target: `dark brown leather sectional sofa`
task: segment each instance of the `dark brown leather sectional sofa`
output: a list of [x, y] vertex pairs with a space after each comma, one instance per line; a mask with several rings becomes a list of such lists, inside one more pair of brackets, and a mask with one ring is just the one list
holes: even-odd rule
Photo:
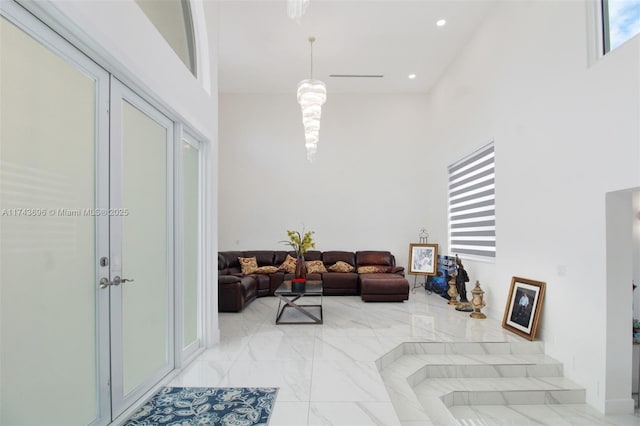
[[[323, 283], [323, 295], [360, 295], [364, 301], [402, 301], [408, 299], [409, 285], [404, 276], [404, 267], [396, 267], [394, 255], [387, 251], [360, 251], [356, 252], [340, 251], [308, 251], [305, 255], [305, 261], [321, 260], [327, 269], [339, 261], [345, 262], [354, 267], [354, 272], [328, 272], [320, 274], [307, 274], [307, 280], [321, 279]], [[280, 266], [285, 260], [288, 254], [294, 256], [294, 252], [261, 250], [262, 251], [223, 251], [218, 253], [218, 306], [220, 312], [239, 312], [257, 297], [273, 295], [275, 290], [286, 280], [292, 279], [294, 275], [281, 271], [268, 274], [259, 274], [243, 275], [238, 257], [246, 258], [255, 257], [259, 266]], [[364, 266], [380, 266], [381, 273], [358, 273], [358, 268]]]

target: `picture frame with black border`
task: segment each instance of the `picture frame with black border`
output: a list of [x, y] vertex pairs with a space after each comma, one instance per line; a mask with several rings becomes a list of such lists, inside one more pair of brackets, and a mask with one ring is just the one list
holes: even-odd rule
[[511, 281], [510, 289], [504, 314], [502, 324], [504, 328], [529, 340], [534, 340], [536, 335], [546, 288], [545, 282], [528, 279], [514, 276]]

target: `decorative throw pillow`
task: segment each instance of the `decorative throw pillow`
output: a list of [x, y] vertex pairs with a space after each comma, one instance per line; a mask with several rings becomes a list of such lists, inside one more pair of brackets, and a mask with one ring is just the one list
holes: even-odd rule
[[288, 273], [294, 273], [295, 271], [296, 266], [297, 262], [296, 258], [292, 257], [291, 255], [287, 255], [287, 256], [284, 262], [280, 265], [278, 269]]
[[390, 272], [390, 268], [389, 266], [377, 265], [372, 265], [370, 266], [362, 266], [358, 267], [357, 272], [361, 274], [366, 273], [385, 273]]
[[274, 266], [261, 266], [263, 267], [259, 267], [252, 272], [255, 274], [269, 274], [273, 273], [278, 272], [278, 267]]
[[356, 269], [353, 266], [346, 262], [342, 261], [338, 261], [333, 265], [331, 265], [328, 269], [333, 272], [342, 272], [346, 273], [348, 272], [352, 272]]
[[305, 262], [307, 270], [307, 273], [324, 273], [328, 272], [324, 265], [322, 261], [318, 260], [314, 260], [316, 261], [307, 261]]
[[238, 258], [241, 268], [243, 276], [244, 275], [248, 275], [254, 273], [255, 270], [258, 269], [258, 266], [256, 257], [246, 258], [240, 257]]

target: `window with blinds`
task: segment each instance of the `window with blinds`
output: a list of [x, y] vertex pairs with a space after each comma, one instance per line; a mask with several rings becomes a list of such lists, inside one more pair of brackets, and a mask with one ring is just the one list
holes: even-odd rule
[[449, 246], [452, 253], [471, 255], [489, 258], [495, 258], [496, 252], [495, 212], [495, 163], [494, 144], [492, 142], [474, 153], [449, 166]]

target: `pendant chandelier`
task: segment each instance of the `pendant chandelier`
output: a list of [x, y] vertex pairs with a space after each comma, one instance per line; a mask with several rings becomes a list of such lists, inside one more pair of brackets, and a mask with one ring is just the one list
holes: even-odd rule
[[305, 145], [307, 153], [307, 158], [311, 163], [316, 152], [319, 136], [321, 112], [321, 107], [326, 101], [326, 85], [321, 81], [313, 79], [313, 45], [315, 38], [310, 36], [309, 40], [311, 48], [311, 67], [310, 78], [302, 81], [298, 84], [297, 95], [298, 102], [301, 106], [302, 110], [303, 123], [305, 131]]
[[289, 18], [297, 22], [299, 22], [304, 13], [309, 2], [309, 0], [287, 0], [287, 13]]

